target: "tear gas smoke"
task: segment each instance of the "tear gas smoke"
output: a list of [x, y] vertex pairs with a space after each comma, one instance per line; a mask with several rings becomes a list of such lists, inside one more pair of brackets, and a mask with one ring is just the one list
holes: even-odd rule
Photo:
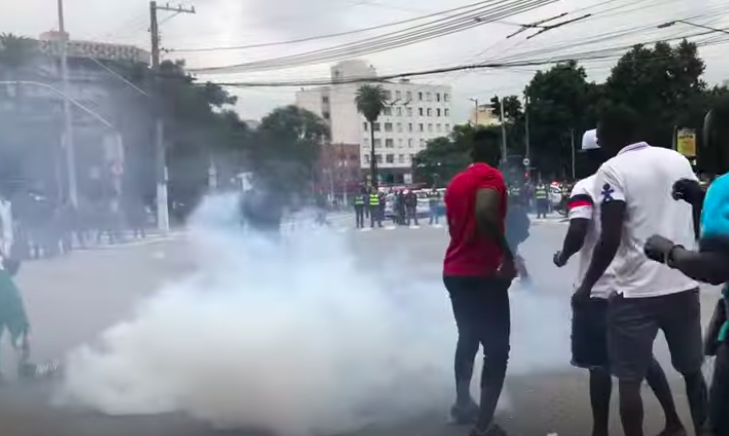
[[[453, 395], [452, 360], [456, 334], [447, 296], [438, 277], [440, 265], [433, 264], [432, 280], [416, 272], [423, 266], [400, 263], [376, 274], [358, 259], [345, 236], [327, 232], [297, 232], [287, 236], [279, 247], [242, 232], [237, 224], [235, 196], [208, 197], [190, 222], [189, 241], [199, 260], [199, 269], [168, 285], [139, 305], [133, 318], [104, 332], [100, 348], [81, 347], [70, 354], [60, 397], [67, 402], [115, 415], [183, 412], [223, 427], [257, 427], [288, 434], [331, 433], [428, 412], [445, 410]], [[514, 292], [514, 341], [510, 374], [566, 368], [568, 303], [542, 296], [536, 291]]]

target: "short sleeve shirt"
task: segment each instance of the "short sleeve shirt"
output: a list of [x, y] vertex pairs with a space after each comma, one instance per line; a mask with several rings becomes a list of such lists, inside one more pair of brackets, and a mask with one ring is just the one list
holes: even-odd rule
[[444, 260], [444, 276], [465, 276], [486, 277], [494, 275], [501, 264], [502, 252], [495, 242], [478, 232], [476, 217], [476, 200], [477, 192], [481, 189], [494, 189], [500, 197], [501, 229], [503, 232], [507, 206], [507, 191], [502, 172], [488, 165], [481, 163], [472, 165], [454, 177], [447, 189], [445, 195], [446, 215], [449, 227], [450, 241]]
[[[599, 217], [596, 212], [594, 197], [594, 189], [596, 176], [594, 175], [577, 182], [572, 191], [567, 206], [570, 220], [577, 219], [584, 219], [589, 221], [588, 230], [582, 247], [579, 253], [578, 279], [575, 285], [581, 284], [590, 265], [593, 252], [599, 238], [600, 224]], [[608, 298], [613, 290], [613, 274], [611, 268], [609, 268], [593, 287], [591, 296], [594, 298]]]
[[645, 298], [672, 294], [697, 288], [698, 284], [678, 271], [647, 258], [644, 253], [644, 245], [648, 238], [655, 234], [661, 235], [689, 249], [696, 247], [692, 207], [685, 202], [673, 200], [672, 187], [677, 180], [685, 178], [696, 180], [692, 167], [686, 158], [673, 150], [651, 146], [645, 143], [637, 143], [626, 147], [615, 157], [603, 164], [596, 175], [594, 196], [600, 205], [613, 201], [626, 202], [626, 214], [619, 248], [613, 263], [615, 290], [628, 298]]

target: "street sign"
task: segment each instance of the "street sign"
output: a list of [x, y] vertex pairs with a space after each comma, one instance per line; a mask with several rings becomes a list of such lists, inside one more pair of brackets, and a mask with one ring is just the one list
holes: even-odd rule
[[528, 158], [524, 158], [522, 162], [525, 167], [529, 167], [530, 165], [530, 159]]

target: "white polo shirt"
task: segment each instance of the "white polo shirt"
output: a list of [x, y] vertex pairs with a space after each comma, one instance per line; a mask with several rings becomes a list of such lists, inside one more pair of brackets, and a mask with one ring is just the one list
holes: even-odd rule
[[[599, 216], [596, 212], [594, 199], [596, 174], [591, 176], [576, 183], [573, 189], [568, 203], [569, 219], [584, 219], [589, 220], [588, 229], [583, 245], [579, 253], [578, 279], [575, 286], [579, 286], [582, 282], [590, 265], [593, 253], [599, 237], [600, 225]], [[591, 298], [608, 298], [613, 291], [613, 274], [610, 267], [592, 288]]]
[[694, 232], [692, 208], [687, 202], [673, 200], [671, 193], [673, 184], [678, 180], [684, 178], [697, 180], [692, 168], [686, 157], [673, 150], [651, 146], [645, 143], [637, 143], [626, 147], [615, 157], [603, 164], [596, 174], [595, 187], [595, 197], [600, 204], [611, 201], [624, 201], [626, 205], [626, 214], [620, 246], [612, 265], [615, 291], [622, 294], [627, 298], [645, 298], [673, 294], [697, 288], [698, 284], [681, 273], [662, 264], [648, 259], [644, 253], [644, 244], [651, 235], [659, 234], [691, 250], [696, 244]]

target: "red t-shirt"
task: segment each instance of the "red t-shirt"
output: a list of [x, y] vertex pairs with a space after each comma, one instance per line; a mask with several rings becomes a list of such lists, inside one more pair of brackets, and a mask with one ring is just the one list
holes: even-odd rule
[[465, 170], [454, 177], [447, 189], [445, 196], [446, 213], [451, 240], [444, 259], [444, 276], [491, 276], [497, 271], [501, 263], [502, 253], [496, 242], [478, 234], [475, 210], [477, 193], [479, 189], [488, 188], [496, 190], [501, 198], [501, 227], [503, 232], [507, 201], [507, 194], [505, 182], [502, 173], [498, 170], [488, 165], [480, 163], [471, 165]]

